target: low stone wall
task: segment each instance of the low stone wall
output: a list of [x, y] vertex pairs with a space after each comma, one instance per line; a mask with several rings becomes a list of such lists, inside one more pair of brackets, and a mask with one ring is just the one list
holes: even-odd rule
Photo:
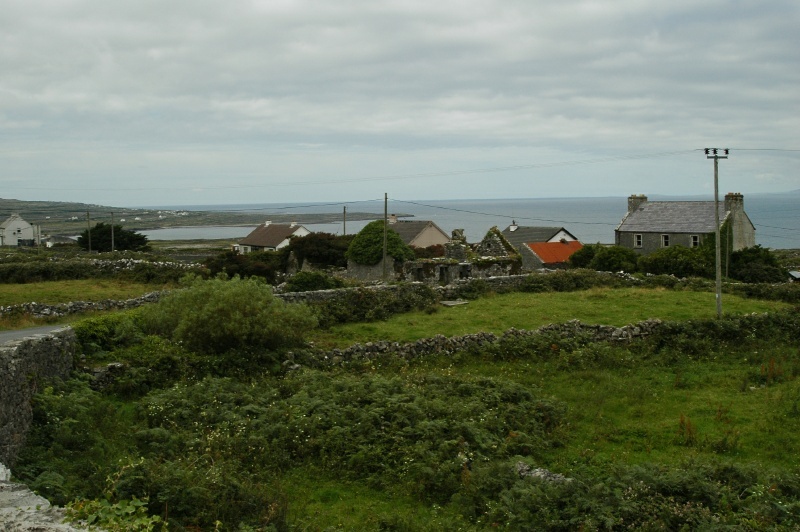
[[655, 333], [662, 324], [661, 320], [652, 319], [621, 327], [585, 324], [576, 319], [565, 323], [547, 325], [534, 330], [509, 329], [500, 336], [486, 332], [450, 337], [440, 335], [407, 343], [380, 341], [354, 345], [345, 349], [335, 349], [328, 351], [315, 351], [303, 360], [289, 359], [287, 365], [299, 363], [314, 366], [332, 366], [387, 357], [410, 359], [433, 354], [448, 354], [480, 347], [510, 338], [531, 336], [554, 333], [563, 337], [568, 337], [589, 335], [592, 341], [598, 342], [607, 341], [615, 342], [628, 341], [639, 338], [643, 338]]
[[166, 292], [156, 291], [144, 295], [140, 297], [124, 300], [105, 300], [94, 302], [81, 301], [50, 305], [33, 302], [7, 306], [0, 306], [0, 316], [18, 314], [28, 314], [35, 318], [54, 317], [60, 317], [72, 314], [90, 311], [117, 310], [134, 308], [144, 304], [158, 301]]
[[0, 462], [12, 467], [19, 451], [23, 445], [32, 420], [32, 398], [48, 380], [55, 378], [66, 378], [72, 369], [76, 343], [74, 331], [67, 327], [48, 334], [42, 334], [10, 342], [0, 347]]

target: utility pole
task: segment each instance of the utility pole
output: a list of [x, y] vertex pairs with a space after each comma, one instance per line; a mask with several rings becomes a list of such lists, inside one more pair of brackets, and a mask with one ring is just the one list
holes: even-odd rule
[[345, 205], [343, 208], [343, 235], [346, 235], [346, 218], [347, 208]]
[[111, 251], [113, 252], [115, 251], [114, 230], [114, 216], [112, 211], [111, 214]]
[[87, 218], [87, 233], [88, 247], [88, 251], [90, 254], [92, 250], [91, 243], [91, 233], [90, 218], [90, 214], [88, 210], [86, 214]]
[[[720, 227], [719, 204], [718, 169], [718, 163], [719, 159], [728, 159], [729, 149], [722, 150], [715, 148], [706, 148], [704, 151], [708, 159], [714, 159], [714, 191], [715, 213], [715, 267], [716, 289], [716, 303], [717, 319], [721, 318], [722, 314], [721, 285], [721, 242]], [[719, 153], [724, 151], [724, 155]]]
[[387, 258], [388, 242], [387, 238], [388, 230], [388, 193], [385, 193], [384, 204], [384, 221], [383, 244], [383, 281], [386, 282], [387, 280]]

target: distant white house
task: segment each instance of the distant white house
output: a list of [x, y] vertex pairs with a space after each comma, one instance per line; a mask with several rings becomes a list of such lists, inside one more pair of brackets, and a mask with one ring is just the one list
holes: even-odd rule
[[280, 249], [289, 245], [290, 237], [301, 237], [310, 234], [310, 231], [301, 225], [295, 223], [287, 224], [274, 224], [268, 221], [256, 228], [240, 242], [232, 248], [241, 253], [248, 253], [256, 251], [272, 251]]
[[12, 213], [10, 217], [0, 224], [0, 246], [6, 246], [35, 245], [38, 234], [38, 227], [27, 222], [18, 214]]

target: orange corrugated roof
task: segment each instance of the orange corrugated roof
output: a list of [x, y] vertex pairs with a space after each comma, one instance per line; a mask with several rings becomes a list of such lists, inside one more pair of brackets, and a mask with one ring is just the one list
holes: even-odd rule
[[570, 255], [584, 246], [578, 241], [568, 241], [562, 242], [541, 242], [527, 243], [526, 245], [542, 260], [543, 264], [550, 264], [566, 262]]

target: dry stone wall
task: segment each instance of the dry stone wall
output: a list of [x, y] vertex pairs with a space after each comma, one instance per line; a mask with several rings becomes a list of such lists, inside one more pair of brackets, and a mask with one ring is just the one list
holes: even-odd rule
[[574, 320], [564, 323], [547, 325], [534, 330], [509, 329], [500, 336], [486, 332], [450, 337], [439, 335], [407, 343], [380, 341], [354, 345], [345, 349], [335, 349], [327, 351], [316, 351], [300, 360], [291, 355], [285, 364], [291, 368], [306, 364], [313, 366], [332, 366], [374, 360], [383, 357], [410, 359], [428, 355], [449, 354], [477, 348], [506, 339], [554, 333], [563, 337], [583, 336], [588, 335], [594, 342], [626, 342], [654, 334], [662, 324], [661, 320], [652, 319], [621, 327], [587, 324]]
[[158, 301], [166, 292], [156, 291], [144, 295], [140, 297], [123, 300], [105, 300], [94, 302], [81, 301], [50, 305], [32, 302], [8, 306], [0, 306], [0, 316], [18, 314], [28, 314], [35, 318], [60, 317], [72, 314], [91, 311], [118, 310], [135, 308], [144, 304]]
[[72, 369], [76, 341], [74, 331], [67, 327], [48, 334], [42, 334], [10, 342], [0, 347], [0, 462], [12, 467], [23, 444], [32, 420], [32, 397], [52, 378], [66, 378]]

